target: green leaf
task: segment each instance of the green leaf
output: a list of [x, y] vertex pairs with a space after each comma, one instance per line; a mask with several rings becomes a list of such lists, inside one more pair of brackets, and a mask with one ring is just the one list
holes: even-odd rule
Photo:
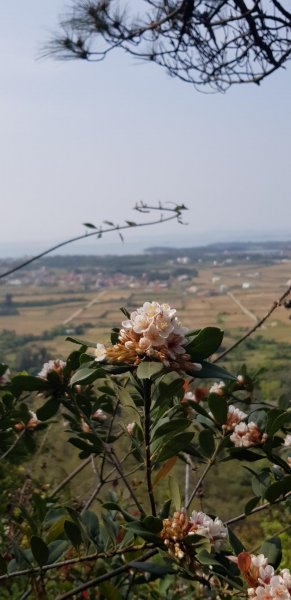
[[77, 344], [86, 348], [90, 347], [91, 348], [96, 348], [96, 342], [86, 341], [82, 340], [78, 338], [74, 338], [74, 337], [69, 336], [64, 339], [67, 341]]
[[277, 481], [271, 484], [268, 488], [265, 493], [265, 498], [271, 503], [272, 503], [278, 498], [282, 495], [284, 494], [284, 495], [291, 491], [291, 475], [284, 477], [281, 481]]
[[82, 536], [80, 528], [77, 524], [71, 521], [67, 520], [64, 523], [64, 530], [69, 540], [76, 549], [78, 549], [82, 542]]
[[115, 345], [118, 341], [120, 330], [119, 328], [115, 327], [113, 329], [112, 327], [110, 338], [112, 346], [113, 345]]
[[13, 541], [12, 542], [12, 547], [15, 560], [17, 564], [17, 567], [21, 569], [26, 568], [29, 566], [31, 566], [31, 562], [27, 556], [27, 551], [23, 550]]
[[170, 476], [169, 477], [169, 486], [170, 496], [172, 500], [173, 504], [174, 507], [176, 511], [180, 511], [181, 509], [181, 497], [179, 485], [177, 480], [176, 477]]
[[280, 538], [273, 537], [265, 541], [261, 546], [259, 552], [263, 554], [268, 559], [268, 563], [272, 565], [276, 570], [280, 564], [282, 557], [281, 541]]
[[187, 452], [188, 445], [189, 445], [193, 437], [194, 433], [190, 432], [185, 432], [180, 434], [179, 434], [166, 442], [158, 453], [155, 457], [156, 461], [162, 462], [173, 456], [177, 455], [181, 451]]
[[2, 556], [1, 554], [0, 557], [0, 574], [4, 574], [3, 575], [7, 573], [7, 566], [6, 562]]
[[158, 533], [162, 530], [163, 526], [163, 523], [161, 519], [157, 517], [151, 516], [147, 516], [142, 520], [142, 524], [145, 528], [153, 533]]
[[18, 390], [23, 391], [40, 391], [48, 389], [49, 385], [47, 381], [39, 377], [35, 377], [28, 375], [16, 375], [11, 381], [10, 385]]
[[88, 510], [83, 513], [82, 517], [82, 521], [84, 524], [88, 533], [89, 537], [96, 543], [98, 539], [99, 533], [99, 520], [97, 516], [94, 512]]
[[126, 511], [123, 510], [117, 503], [113, 502], [106, 502], [101, 506], [107, 510], [112, 510], [120, 512], [124, 517], [125, 521], [130, 522], [132, 522], [136, 520], [135, 518]]
[[102, 594], [102, 598], [104, 598], [107, 600], [122, 600], [122, 596], [118, 589], [110, 582], [106, 581], [108, 582], [103, 582], [99, 585], [100, 591]]
[[202, 548], [197, 554], [197, 558], [199, 562], [203, 565], [209, 565], [207, 566], [213, 565], [217, 565], [221, 566], [221, 563], [216, 560], [205, 548]]
[[138, 378], [142, 380], [145, 379], [150, 379], [152, 378], [159, 373], [164, 369], [164, 365], [162, 363], [158, 362], [149, 361], [143, 360], [138, 366], [137, 371], [136, 373]]
[[170, 498], [169, 500], [165, 501], [165, 502], [160, 511], [159, 516], [161, 519], [165, 519], [169, 517], [172, 501]]
[[210, 429], [205, 429], [200, 432], [199, 437], [199, 444], [200, 448], [205, 456], [209, 457], [213, 455], [215, 449], [215, 445], [213, 433]]
[[186, 373], [197, 378], [212, 378], [226, 380], [230, 380], [235, 381], [236, 377], [231, 374], [226, 370], [224, 368], [220, 367], [215, 364], [210, 363], [206, 361], [198, 361], [202, 364], [202, 369], [198, 371], [185, 370]]
[[208, 398], [208, 404], [211, 411], [216, 422], [220, 425], [222, 425], [226, 423], [227, 419], [228, 407], [226, 399], [221, 397], [216, 394], [210, 394]]
[[94, 369], [93, 369], [86, 367], [82, 367], [75, 372], [70, 381], [70, 385], [79, 384], [89, 384], [93, 383], [96, 379], [101, 378], [103, 378], [105, 373], [103, 369], [99, 367]]
[[235, 555], [237, 555], [245, 550], [244, 546], [242, 543], [237, 537], [233, 531], [228, 527], [228, 532], [229, 540], [233, 550], [234, 550]]
[[143, 524], [143, 522], [136, 521], [134, 522], [128, 523], [126, 524], [126, 528], [136, 535], [147, 541], [152, 542], [158, 545], [162, 545], [162, 540], [159, 535], [156, 534], [149, 531]]
[[157, 563], [143, 562], [133, 561], [129, 563], [131, 567], [140, 571], [147, 572], [159, 577], [162, 577], [168, 574], [173, 574], [177, 572], [173, 569], [173, 566], [168, 565], [160, 565]]
[[167, 420], [159, 426], [153, 430], [152, 440], [157, 439], [164, 435], [170, 434], [176, 434], [184, 430], [189, 427], [190, 423], [188, 419], [182, 418], [178, 418], [180, 419]]
[[45, 421], [51, 418], [58, 412], [60, 404], [60, 401], [59, 401], [54, 398], [50, 398], [45, 404], [36, 410], [36, 412], [37, 418], [41, 421]]
[[83, 223], [84, 226], [91, 229], [97, 229], [97, 227], [91, 223]]
[[252, 511], [257, 505], [260, 499], [260, 497], [254, 496], [246, 503], [244, 511], [246, 515], [249, 515]]
[[54, 563], [56, 561], [62, 556], [67, 549], [68, 547], [68, 542], [65, 540], [55, 540], [49, 544], [49, 551], [48, 564]]
[[186, 352], [189, 353], [193, 361], [195, 362], [201, 359], [207, 358], [216, 352], [220, 345], [223, 339], [224, 332], [220, 329], [215, 327], [206, 327], [199, 332], [197, 336], [188, 343], [185, 347]]
[[274, 411], [269, 411], [267, 419], [267, 422], [266, 431], [269, 436], [273, 436], [282, 426], [286, 426], [287, 424], [291, 419], [291, 412], [282, 412], [281, 410], [279, 415], [278, 412], [275, 408]]
[[30, 541], [31, 549], [34, 558], [40, 567], [46, 564], [47, 564], [48, 559], [49, 555], [49, 549], [45, 542], [39, 537], [37, 536], [32, 536]]

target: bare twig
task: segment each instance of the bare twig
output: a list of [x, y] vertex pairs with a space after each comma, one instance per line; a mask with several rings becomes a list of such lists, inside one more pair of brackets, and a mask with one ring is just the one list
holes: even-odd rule
[[11, 572], [0, 576], [0, 581], [6, 580], [33, 574], [38, 574], [44, 572], [69, 566], [80, 563], [93, 561], [98, 559], [103, 558], [107, 559], [118, 555], [136, 551], [149, 547], [149, 545], [143, 545], [141, 546], [131, 546], [120, 549], [115, 549], [110, 552], [98, 552], [85, 556], [79, 556], [75, 558], [65, 560], [58, 562], [53, 563], [39, 567], [33, 567], [16, 571]]
[[4, 460], [13, 450], [16, 446], [20, 440], [23, 436], [25, 432], [25, 429], [22, 430], [22, 431], [17, 437], [13, 444], [7, 450], [1, 457], [0, 455], [0, 461]]
[[[133, 561], [126, 564], [88, 582], [79, 586], [76, 588], [60, 596], [58, 596], [56, 600], [66, 600], [70, 598], [83, 591], [93, 587], [116, 576], [126, 572], [130, 570], [134, 569], [134, 561]], [[158, 551], [157, 549], [153, 549], [148, 552], [138, 559], [140, 563], [143, 562], [155, 555]]]
[[156, 508], [151, 476], [152, 472], [150, 442], [151, 413], [150, 411], [151, 407], [151, 383], [150, 379], [145, 379], [143, 383], [144, 401], [145, 420], [144, 421], [144, 433], [146, 456], [146, 474], [148, 493], [151, 507], [152, 515], [156, 517]]
[[243, 513], [225, 522], [225, 525], [229, 525], [240, 521], [243, 520], [249, 516], [264, 510], [268, 508], [272, 508], [274, 505], [286, 500], [291, 497], [291, 492], [289, 492], [282, 498], [280, 498], [275, 501], [271, 504], [272, 503], [266, 503], [258, 507], [254, 508], [251, 512], [247, 514]]
[[113, 448], [111, 448], [111, 456], [113, 463], [115, 466], [121, 478], [129, 492], [133, 500], [141, 514], [144, 516], [145, 512], [135, 493], [124, 475], [123, 472], [121, 464]]
[[213, 465], [214, 465], [217, 454], [220, 448], [220, 444], [218, 443], [212, 456], [209, 460], [209, 461], [205, 469], [201, 475], [187, 502], [186, 504], [185, 502], [185, 508], [188, 509], [192, 501], [196, 495], [200, 487], [209, 471]]
[[272, 314], [282, 303], [286, 297], [290, 294], [291, 290], [291, 285], [286, 290], [280, 297], [277, 301], [274, 301], [272, 305], [265, 315], [259, 320], [257, 322], [250, 330], [223, 352], [212, 362], [215, 363], [223, 358], [240, 345], [244, 341], [254, 333], [258, 328], [262, 326], [265, 322]]
[[100, 237], [104, 234], [116, 231], [118, 232], [138, 227], [152, 226], [167, 222], [174, 220], [181, 222], [181, 211], [185, 209], [185, 207], [179, 206], [174, 208], [170, 208], [162, 206], [152, 206], [142, 205], [142, 209], [139, 210], [139, 205], [137, 205], [136, 209], [142, 212], [150, 212], [155, 210], [172, 213], [170, 217], [164, 217], [143, 223], [139, 223], [127, 222], [131, 224], [121, 225], [116, 225], [104, 229], [96, 227], [94, 232], [82, 234], [82, 235], [71, 238], [48, 249], [23, 262], [19, 265], [1, 274], [0, 275], [0, 279], [1, 279], [21, 269], [35, 261], [43, 257], [60, 248], [80, 240], [95, 236]]
[[86, 459], [86, 460], [82, 462], [54, 489], [50, 496], [51, 498], [58, 494], [72, 479], [76, 476], [89, 464], [91, 460], [91, 456]]

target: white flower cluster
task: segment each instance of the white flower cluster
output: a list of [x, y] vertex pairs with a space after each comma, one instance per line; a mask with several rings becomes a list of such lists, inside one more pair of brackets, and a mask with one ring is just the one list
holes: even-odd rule
[[[176, 316], [176, 310], [171, 308], [168, 304], [160, 304], [157, 302], [145, 302], [142, 307], [131, 313], [130, 318], [122, 322], [122, 326], [125, 331], [132, 331], [140, 335], [139, 344], [140, 350], [147, 355], [151, 356], [153, 348], [159, 348], [163, 346], [167, 346], [168, 354], [173, 360], [178, 355], [186, 352], [183, 346], [187, 341], [185, 334], [188, 330], [181, 325]], [[126, 341], [124, 345], [130, 349], [132, 342]], [[121, 330], [121, 338], [122, 340], [123, 330]]]
[[10, 380], [10, 370], [11, 369], [7, 368], [4, 373], [0, 376], [0, 384], [4, 384], [3, 385], [7, 384]]
[[[187, 342], [185, 335], [188, 330], [182, 326], [176, 315], [176, 310], [171, 308], [168, 304], [161, 304], [157, 302], [145, 302], [143, 306], [132, 312], [129, 318], [122, 322], [122, 327], [119, 333], [118, 341], [113, 347], [106, 349], [103, 344], [97, 344], [95, 352], [95, 360], [99, 362], [106, 359], [110, 362], [121, 361], [139, 363], [142, 357], [148, 357], [153, 359], [162, 361], [166, 366], [170, 366], [170, 361], [177, 361], [190, 360], [190, 358], [186, 353], [184, 346]], [[202, 368], [200, 364], [191, 363], [194, 370], [198, 370]]]
[[60, 374], [63, 370], [66, 364], [63, 360], [59, 359], [55, 359], [57, 360], [51, 360], [44, 364], [41, 370], [37, 376], [43, 379], [47, 379], [48, 374], [54, 372]]
[[285, 437], [284, 442], [284, 446], [288, 448], [289, 447], [291, 447], [291, 434], [287, 434]]
[[229, 439], [234, 443], [235, 447], [248, 447], [263, 443], [265, 443], [267, 439], [267, 434], [265, 433], [262, 434], [257, 425], [253, 422], [245, 423], [246, 422], [241, 422], [234, 426], [234, 430]]
[[236, 426], [240, 424], [247, 416], [247, 414], [242, 411], [234, 406], [233, 405], [229, 405], [228, 409], [226, 425], [225, 423], [224, 428], [227, 431], [231, 431], [235, 430]]
[[208, 538], [210, 541], [212, 547], [215, 551], [219, 551], [225, 544], [228, 538], [228, 533], [227, 528], [217, 516], [214, 520], [209, 516], [202, 512], [193, 511], [189, 520], [189, 524], [191, 524], [191, 528], [188, 534], [197, 534]]
[[222, 381], [218, 382], [220, 383], [215, 382], [210, 388], [209, 390], [209, 394], [215, 394], [219, 396], [224, 396], [225, 394], [225, 383]]
[[289, 569], [283, 569], [276, 575], [273, 567], [269, 565], [267, 559], [262, 555], [255, 556], [251, 555], [251, 569], [255, 572], [257, 583], [257, 585], [248, 589], [248, 595], [251, 600], [290, 600], [291, 596], [291, 575]]

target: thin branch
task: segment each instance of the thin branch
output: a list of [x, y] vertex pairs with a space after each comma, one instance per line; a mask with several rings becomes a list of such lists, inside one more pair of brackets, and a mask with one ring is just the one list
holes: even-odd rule
[[151, 507], [152, 515], [156, 517], [156, 507], [151, 476], [152, 472], [151, 458], [150, 441], [151, 414], [150, 410], [151, 408], [151, 381], [147, 378], [143, 383], [144, 405], [145, 420], [144, 421], [144, 434], [146, 450], [146, 476], [148, 492]]
[[208, 463], [205, 469], [199, 479], [188, 500], [185, 504], [185, 508], [188, 509], [192, 501], [196, 495], [200, 487], [209, 471], [213, 465], [214, 465], [217, 454], [220, 448], [220, 444], [218, 443], [213, 454]]
[[54, 489], [50, 496], [50, 498], [51, 498], [58, 494], [58, 492], [62, 490], [73, 478], [77, 475], [89, 464], [91, 460], [91, 456], [82, 462]]
[[272, 503], [266, 503], [258, 507], [254, 508], [251, 512], [247, 514], [243, 513], [225, 522], [225, 525], [229, 525], [240, 521], [243, 520], [251, 515], [259, 512], [264, 510], [268, 508], [272, 508], [274, 505], [282, 502], [286, 500], [291, 496], [291, 492], [289, 492], [282, 498], [280, 498], [276, 500], [271, 504]]
[[[71, 238], [52, 247], [42, 252], [23, 262], [19, 265], [1, 274], [0, 275], [0, 279], [1, 279], [21, 269], [39, 259], [60, 248], [80, 240], [95, 236], [100, 237], [104, 234], [116, 231], [118, 232], [139, 227], [150, 226], [161, 224], [161, 218], [143, 223], [134, 223], [123, 225], [118, 225], [104, 229], [95, 228], [94, 232], [82, 234], [82, 235]], [[184, 210], [184, 207], [169, 208], [160, 206], [157, 207], [144, 205], [148, 212], [155, 210], [172, 213], [171, 217], [166, 217], [162, 219], [163, 223], [175, 220], [179, 221], [181, 215], [181, 211]], [[138, 205], [135, 209], [139, 210]], [[140, 212], [144, 212], [142, 209]]]
[[145, 515], [145, 512], [137, 497], [136, 497], [135, 493], [129, 483], [125, 477], [123, 473], [121, 464], [113, 448], [112, 447], [110, 451], [111, 453], [111, 457], [112, 461], [116, 468], [116, 469], [120, 475], [121, 478], [128, 490], [132, 498], [138, 509], [142, 515]]
[[34, 574], [36, 575], [40, 573], [77, 564], [85, 562], [89, 562], [95, 560], [104, 558], [107, 559], [117, 555], [121, 555], [130, 552], [138, 551], [149, 546], [144, 545], [140, 546], [131, 546], [120, 549], [119, 550], [115, 549], [110, 552], [96, 552], [86, 556], [79, 556], [75, 558], [68, 559], [58, 562], [53, 563], [39, 567], [33, 567], [16, 571], [11, 572], [0, 576], [0, 581], [21, 577]]
[[17, 437], [13, 444], [7, 450], [1, 457], [0, 455], [0, 461], [4, 460], [13, 450], [16, 446], [20, 440], [23, 436], [26, 430], [24, 428], [22, 431]]
[[[135, 568], [134, 565], [135, 560], [126, 564], [88, 582], [62, 595], [57, 597], [56, 600], [66, 600], [83, 591], [93, 587], [116, 576]], [[155, 555], [159, 550], [155, 549], [151, 550], [139, 558], [139, 562], [143, 562]]]
[[240, 345], [244, 341], [254, 333], [258, 328], [262, 326], [265, 322], [272, 314], [282, 303], [286, 297], [290, 294], [291, 290], [291, 286], [290, 285], [277, 301], [274, 301], [272, 305], [265, 315], [245, 334], [217, 357], [212, 363], [215, 363], [223, 358]]

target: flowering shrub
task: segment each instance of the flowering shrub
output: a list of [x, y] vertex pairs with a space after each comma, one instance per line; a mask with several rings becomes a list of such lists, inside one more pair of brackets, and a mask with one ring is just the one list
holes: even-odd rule
[[[75, 346], [66, 361], [57, 359], [45, 364], [36, 378], [24, 373], [9, 375], [7, 364], [0, 366], [1, 464], [21, 463], [56, 439], [53, 432], [63, 440], [64, 456], [68, 456], [65, 444], [70, 443], [70, 454], [79, 453], [80, 462], [54, 489], [48, 484], [39, 484], [38, 491], [15, 494], [13, 513], [2, 517], [0, 584], [9, 595], [16, 582], [26, 578], [32, 598], [58, 598], [143, 599], [168, 597], [172, 599], [246, 597], [263, 600], [290, 598], [290, 574], [287, 568], [279, 569], [281, 558], [280, 538], [275, 536], [259, 543], [258, 555], [247, 549], [234, 531], [235, 524], [278, 504], [287, 511], [290, 500], [291, 478], [290, 453], [290, 409], [285, 401], [270, 404], [256, 398], [255, 384], [244, 366], [238, 374], [231, 374], [209, 358], [219, 350], [223, 337], [221, 329], [208, 327], [191, 331], [181, 325], [175, 309], [160, 302], [146, 302], [130, 314], [122, 308], [125, 318], [111, 333], [111, 343], [106, 345], [68, 338]], [[236, 469], [245, 467], [251, 479], [252, 493], [242, 513], [226, 516], [206, 513], [201, 505], [204, 485], [212, 468], [235, 460]], [[88, 491], [82, 478], [83, 469], [92, 468], [92, 488]], [[77, 498], [68, 496], [68, 485], [74, 480], [79, 481]]]

